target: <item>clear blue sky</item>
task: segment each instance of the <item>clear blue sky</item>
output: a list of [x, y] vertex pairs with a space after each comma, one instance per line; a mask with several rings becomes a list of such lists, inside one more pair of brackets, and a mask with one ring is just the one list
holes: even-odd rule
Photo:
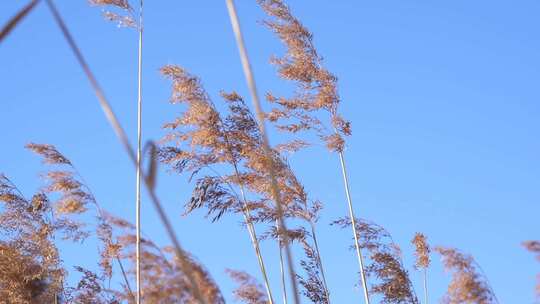
[[[338, 75], [343, 114], [354, 123], [347, 150], [356, 214], [385, 226], [403, 249], [408, 266], [413, 262], [410, 240], [417, 230], [427, 234], [432, 244], [454, 246], [474, 255], [491, 281], [501, 303], [532, 303], [534, 286], [540, 266], [520, 245], [521, 241], [540, 238], [540, 144], [539, 139], [540, 123], [539, 85], [540, 75], [540, 2], [531, 0], [515, 1], [289, 1], [292, 9], [315, 35], [315, 43], [331, 71]], [[102, 204], [113, 213], [126, 217], [133, 217], [135, 177], [133, 168], [105, 119], [88, 84], [45, 6], [41, 4], [0, 47], [0, 127], [1, 132], [0, 169], [29, 194], [43, 184], [37, 174], [42, 168], [37, 157], [22, 148], [29, 141], [54, 144], [75, 163]], [[215, 98], [220, 90], [236, 90], [248, 97], [224, 1], [199, 1], [146, 1], [144, 72], [144, 139], [159, 139], [164, 133], [159, 127], [178, 113], [178, 108], [168, 104], [169, 85], [157, 72], [160, 65], [178, 63], [201, 77], [206, 88]], [[136, 32], [102, 21], [100, 9], [88, 7], [85, 1], [57, 1], [69, 26], [133, 141], [135, 133], [136, 103]], [[203, 262], [220, 285], [226, 298], [230, 300], [232, 285], [223, 268], [243, 269], [258, 275], [256, 262], [246, 233], [239, 227], [240, 218], [231, 217], [211, 225], [198, 214], [188, 218], [180, 218], [181, 204], [187, 200], [193, 186], [186, 183], [186, 178], [161, 172], [158, 189], [184, 246]], [[361, 303], [361, 291], [354, 287], [356, 263], [353, 252], [347, 250], [350, 234], [327, 225], [332, 220], [347, 213], [336, 156], [317, 148], [295, 155], [290, 161], [312, 196], [321, 199], [326, 205], [320, 224], [322, 248], [334, 303]], [[267, 59], [283, 50], [270, 32], [256, 23], [264, 16], [254, 1], [239, 0], [237, 4], [261, 92], [282, 87]], [[65, 246], [63, 257], [67, 264], [95, 267], [95, 243], [91, 240], [79, 246]], [[143, 226], [146, 233], [164, 245], [167, 239], [148, 200], [144, 200]], [[434, 255], [430, 295], [433, 303], [441, 297], [448, 279]], [[4, 23], [26, 0], [0, 2], [0, 23]], [[276, 264], [276, 247], [269, 243], [262, 246], [269, 263]], [[278, 269], [271, 267], [272, 282], [278, 292]], [[419, 274], [411, 269], [411, 275], [420, 295]], [[270, 140], [276, 142], [278, 134], [272, 133]]]

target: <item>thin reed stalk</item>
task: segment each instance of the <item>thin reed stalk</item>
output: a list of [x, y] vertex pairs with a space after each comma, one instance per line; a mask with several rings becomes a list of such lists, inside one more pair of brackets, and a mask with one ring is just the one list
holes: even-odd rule
[[247, 201], [243, 184], [240, 179], [238, 168], [235, 161], [234, 163], [235, 175], [240, 186], [240, 190], [241, 196], [243, 203], [243, 213], [248, 229], [249, 234], [257, 257], [259, 266], [262, 274], [265, 286], [266, 292], [268, 296], [269, 304], [273, 304], [273, 298], [265, 265], [262, 255], [254, 226], [251, 218], [250, 211]]
[[116, 259], [118, 263], [125, 283], [131, 298], [134, 302], [136, 300], [131, 287], [127, 278], [127, 275], [119, 257], [117, 256], [114, 258]]
[[423, 279], [424, 297], [424, 303], [427, 304], [428, 304], [428, 294], [427, 277], [427, 268], [424, 268], [423, 275]]
[[294, 269], [294, 264], [290, 248], [287, 234], [283, 232], [287, 231], [283, 215], [281, 200], [277, 183], [273, 161], [268, 138], [266, 131], [264, 114], [261, 107], [255, 82], [242, 34], [236, 9], [233, 0], [226, 0], [226, 2], [232, 26], [235, 36], [245, 76], [251, 95], [254, 107], [256, 112], [257, 120], [263, 141], [263, 148], [268, 164], [271, 181], [271, 190], [276, 206], [279, 225], [278, 235], [282, 235], [287, 259], [290, 281], [293, 291], [294, 300], [295, 304], [300, 304], [298, 288], [296, 280], [296, 275]]
[[5, 24], [2, 28], [0, 32], [0, 42], [2, 42], [9, 34], [19, 23], [21, 21], [31, 12], [34, 7], [38, 4], [39, 0], [32, 0], [26, 5]]
[[[128, 140], [125, 132], [114, 113], [110, 104], [105, 97], [104, 93], [89, 67], [84, 58], [52, 0], [46, 0], [48, 6], [53, 16], [55, 21], [61, 30], [64, 37], [68, 43], [76, 58], [91, 84], [93, 89], [108, 120], [128, 155], [134, 166], [137, 166], [137, 161], [135, 153]], [[153, 182], [141, 172], [141, 179], [142, 179], [160, 219], [173, 246], [175, 253], [186, 276], [191, 285], [194, 296], [200, 304], [207, 304], [207, 301], [203, 298], [198, 285], [193, 275], [192, 267], [188, 261], [185, 251], [182, 249], [172, 225], [165, 212], [153, 186]]]
[[319, 265], [324, 286], [325, 292], [328, 302], [329, 304], [330, 302], [330, 294], [326, 279], [326, 278], [322, 261], [322, 259], [318, 244], [316, 233], [315, 225], [311, 219], [309, 220], [311, 231], [312, 237], [317, 255], [317, 261]]
[[[226, 144], [226, 148], [230, 155], [234, 170], [235, 177], [239, 186], [240, 190], [241, 197], [243, 205], [243, 214], [248, 230], [249, 235], [256, 254], [259, 266], [263, 279], [265, 285], [265, 289], [268, 297], [269, 304], [273, 304], [274, 302], [268, 277], [263, 257], [260, 249], [259, 240], [258, 240], [251, 216], [251, 212], [250, 210], [245, 192], [244, 184], [241, 179], [238, 167], [238, 162], [234, 155], [228, 135], [224, 129], [223, 133]], [[218, 115], [219, 121], [222, 127], [224, 127], [223, 121], [220, 115]], [[211, 101], [212, 107], [216, 108], [212, 102]]]
[[352, 200], [350, 193], [350, 188], [346, 166], [345, 162], [344, 153], [342, 150], [339, 150], [339, 154], [342, 173], [348, 205], [350, 219], [353, 233], [355, 241], [355, 248], [360, 269], [361, 281], [364, 293], [364, 299], [366, 304], [370, 303], [369, 295], [366, 278], [364, 265], [358, 237], [358, 233], [356, 224], [356, 220], [353, 209]]
[[279, 223], [280, 222], [276, 221], [276, 230], [278, 231], [277, 236], [277, 240], [279, 252], [280, 270], [280, 277], [281, 281], [282, 295], [283, 303], [286, 304], [288, 303], [287, 290], [286, 285], [285, 272], [283, 255], [282, 248], [282, 239], [279, 232], [280, 230]]
[[138, 47], [138, 84], [137, 117], [137, 157], [136, 180], [136, 274], [137, 296], [136, 303], [141, 304], [141, 168], [142, 146], [142, 59], [143, 37], [143, 0], [140, 0], [138, 31], [139, 36]]

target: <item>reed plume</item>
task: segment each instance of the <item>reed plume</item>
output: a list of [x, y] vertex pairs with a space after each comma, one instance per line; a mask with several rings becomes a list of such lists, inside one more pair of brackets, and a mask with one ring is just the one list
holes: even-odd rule
[[[229, 211], [237, 213], [242, 213], [257, 257], [260, 269], [264, 279], [268, 297], [272, 303], [272, 295], [267, 276], [266, 269], [255, 230], [252, 220], [251, 209], [253, 204], [246, 199], [246, 182], [240, 173], [242, 162], [246, 162], [245, 149], [239, 139], [241, 130], [246, 137], [253, 137], [256, 125], [244, 120], [240, 129], [234, 130], [239, 121], [229, 117], [224, 120], [215, 108], [201, 84], [199, 79], [191, 75], [178, 66], [169, 65], [161, 69], [162, 74], [171, 79], [173, 84], [171, 103], [186, 103], [187, 109], [173, 122], [165, 125], [171, 132], [165, 136], [164, 141], [173, 145], [162, 148], [159, 153], [161, 161], [167, 164], [180, 173], [185, 171], [190, 172], [191, 178], [198, 176], [191, 200], [186, 206], [187, 213], [199, 208], [205, 207], [208, 211], [207, 216], [212, 216], [213, 222]], [[215, 166], [228, 165], [231, 169], [228, 174], [217, 174]], [[202, 169], [211, 170], [212, 176], [198, 177]], [[224, 98], [234, 99], [234, 94], [223, 94]], [[233, 187], [239, 189], [241, 195], [237, 194]], [[246, 108], [235, 107], [239, 112]]]
[[[114, 293], [104, 287], [104, 281], [112, 276], [111, 260], [115, 246], [106, 231], [106, 224], [98, 214], [98, 226], [95, 233], [102, 242], [100, 265], [103, 272], [99, 275], [77, 266], [76, 270], [84, 274], [77, 287], [64, 287], [66, 271], [62, 264], [54, 241], [56, 237], [75, 242], [81, 242], [92, 233], [86, 230], [86, 225], [79, 216], [86, 212], [91, 204], [98, 207], [94, 197], [84, 184], [77, 179], [77, 174], [73, 164], [52, 145], [30, 143], [25, 147], [42, 156], [44, 163], [54, 167], [43, 175], [47, 184], [28, 202], [6, 176], [2, 176], [1, 184], [2, 200], [7, 203], [6, 208], [0, 216], [0, 223], [4, 234], [9, 235], [11, 241], [2, 241], [2, 246], [6, 248], [7, 255], [2, 255], [2, 260], [18, 258], [18, 267], [9, 266], [12, 270], [4, 272], [12, 278], [2, 278], [0, 285], [7, 286], [19, 284], [17, 292], [13, 293], [2, 287], [3, 292], [8, 292], [7, 298], [10, 303], [52, 303], [59, 300], [80, 303], [114, 303]], [[25, 284], [21, 286], [16, 279], [22, 279]], [[28, 271], [32, 272], [32, 278], [26, 277]], [[2, 268], [8, 268], [2, 262]]]
[[[540, 241], [527, 241], [523, 243], [523, 246], [529, 251], [534, 254], [536, 254], [536, 258], [539, 262], [540, 260]], [[536, 293], [539, 298], [540, 296], [540, 273], [538, 276], [538, 282], [536, 286]]]
[[[202, 296], [205, 302], [211, 304], [225, 304], [224, 299], [219, 288], [205, 268], [190, 254], [186, 253], [186, 259], [190, 265], [191, 277], [196, 281], [197, 291], [193, 289], [190, 279], [186, 274], [186, 268], [175, 254], [175, 248], [168, 246], [160, 247], [148, 238], [141, 238], [140, 266], [145, 275], [141, 277], [141, 301], [148, 303], [199, 303], [198, 292]], [[137, 237], [135, 225], [121, 218], [111, 216], [111, 223], [121, 232], [117, 237], [118, 241], [121, 246], [120, 255], [124, 258], [132, 261], [132, 267], [129, 271], [130, 275], [136, 277], [136, 262], [137, 258], [135, 242]], [[125, 291], [120, 295], [123, 300], [133, 301]]]
[[249, 304], [267, 304], [269, 301], [262, 287], [252, 276], [245, 272], [228, 269], [226, 271], [229, 276], [239, 285], [233, 292], [236, 299], [244, 303]]
[[442, 260], [446, 269], [452, 273], [452, 279], [448, 287], [447, 292], [443, 300], [444, 303], [454, 304], [455, 303], [474, 303], [483, 304], [498, 303], [497, 299], [486, 278], [481, 272], [478, 265], [472, 256], [464, 254], [454, 248], [436, 247], [433, 249], [442, 256]]
[[[371, 278], [370, 287], [370, 293], [382, 296], [381, 303], [408, 303], [417, 304], [419, 303], [411, 282], [408, 273], [403, 264], [400, 248], [393, 241], [390, 234], [381, 226], [360, 219], [356, 219], [357, 229], [358, 233], [359, 247], [369, 252], [369, 258], [366, 265], [366, 275]], [[331, 223], [342, 228], [346, 228], [353, 224], [349, 218], [341, 218]], [[354, 244], [351, 248], [355, 248]]]
[[118, 256], [118, 252], [119, 246], [113, 242], [112, 233], [112, 227], [109, 222], [108, 218], [98, 203], [90, 189], [84, 182], [80, 174], [70, 160], [57, 150], [55, 146], [48, 144], [44, 144], [28, 143], [26, 148], [41, 156], [44, 164], [55, 166], [43, 175], [47, 182], [42, 192], [49, 194], [57, 194], [57, 199], [51, 203], [54, 207], [56, 221], [65, 222], [70, 228], [70, 230], [78, 233], [70, 238], [76, 241], [83, 240], [91, 234], [89, 231], [84, 231], [85, 223], [76, 219], [77, 215], [87, 212], [90, 206], [95, 207], [97, 223], [95, 233], [98, 238], [101, 242], [100, 254], [101, 258], [99, 264], [104, 277], [110, 279], [112, 276], [112, 260]]
[[52, 208], [49, 200], [44, 193], [38, 192], [28, 201], [6, 175], [0, 174], [0, 201], [2, 205], [2, 212], [0, 216], [0, 232], [3, 237], [0, 241], [0, 297], [9, 303], [50, 303], [63, 292], [63, 283], [66, 273], [62, 267], [57, 246], [54, 243], [54, 234], [61, 233], [65, 236], [76, 235], [77, 231], [72, 231], [71, 226], [54, 221], [51, 217]]
[[142, 26], [136, 20], [134, 13], [134, 9], [127, 0], [87, 0], [91, 5], [101, 7], [103, 16], [107, 20], [116, 23], [120, 27], [139, 28]]
[[[270, 30], [276, 34], [286, 47], [286, 53], [280, 57], [271, 57], [271, 63], [277, 66], [278, 76], [283, 79], [294, 82], [296, 86], [296, 93], [291, 97], [279, 97], [271, 92], [267, 92], [266, 99], [275, 106], [266, 116], [268, 120], [275, 124], [278, 130], [296, 134], [303, 131], [310, 131], [315, 133], [326, 145], [329, 150], [339, 154], [341, 167], [349, 211], [349, 217], [352, 222], [353, 236], [357, 236], [354, 213], [344, 154], [345, 141], [344, 137], [351, 135], [351, 124], [338, 113], [338, 108], [340, 100], [337, 90], [337, 78], [323, 66], [321, 57], [318, 53], [313, 43], [313, 36], [309, 31], [292, 13], [289, 7], [282, 0], [257, 0], [269, 18], [263, 22]], [[355, 245], [360, 271], [365, 303], [369, 303], [369, 294], [365, 274], [361, 249]], [[329, 123], [320, 120], [320, 111], [326, 113]], [[308, 143], [302, 142], [302, 148]], [[357, 239], [354, 244], [358, 244]]]
[[[253, 211], [253, 215], [246, 213], [249, 228], [250, 221], [269, 224], [277, 220], [277, 211], [274, 206], [268, 204], [272, 199], [271, 187], [268, 182], [268, 171], [261, 149], [262, 141], [256, 121], [240, 96], [234, 92], [221, 94], [228, 106], [230, 112], [225, 118], [221, 117], [200, 84], [200, 80], [186, 73], [179, 67], [166, 66], [161, 71], [173, 79], [173, 93], [172, 102], [187, 102], [187, 110], [173, 122], [164, 126], [172, 131], [163, 140], [175, 144], [161, 150], [161, 159], [177, 172], [190, 171], [192, 179], [197, 177], [196, 184], [191, 200], [186, 204], [186, 214], [200, 208], [206, 208], [208, 217], [215, 221], [225, 214], [231, 212], [236, 213], [247, 209]], [[284, 208], [284, 217], [300, 218], [311, 224], [311, 237], [317, 245], [306, 252], [314, 251], [310, 256], [316, 259], [316, 263], [309, 266], [318, 268], [317, 275], [324, 274], [315, 233], [316, 214], [322, 205], [318, 202], [312, 209], [304, 189], [278, 150], [272, 149], [277, 179]], [[272, 227], [270, 231], [266, 231], [263, 235], [270, 235], [283, 245], [277, 230]], [[240, 188], [242, 192], [249, 189], [250, 201], [245, 200], [245, 195], [238, 196], [234, 188]], [[226, 174], [217, 172], [218, 165], [222, 172], [224, 163], [235, 169]], [[324, 279], [319, 286], [328, 299], [328, 291]], [[242, 201], [246, 202], [242, 209]]]
[[427, 241], [427, 237], [421, 233], [416, 233], [411, 243], [415, 246], [415, 257], [416, 255], [415, 268], [423, 271], [423, 277], [424, 299], [424, 303], [428, 304], [427, 270], [429, 267], [431, 261], [430, 258], [431, 249]]

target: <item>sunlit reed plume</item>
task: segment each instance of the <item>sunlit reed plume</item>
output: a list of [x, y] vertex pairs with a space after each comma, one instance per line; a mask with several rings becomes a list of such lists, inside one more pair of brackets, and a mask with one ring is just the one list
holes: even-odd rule
[[420, 233], [416, 233], [412, 241], [411, 241], [415, 248], [415, 253], [416, 259], [415, 264], [415, 268], [423, 271], [423, 277], [424, 299], [424, 304], [428, 304], [427, 270], [430, 264], [430, 256], [431, 250], [429, 245], [427, 242], [427, 238], [424, 234]]
[[[419, 303], [411, 282], [408, 273], [403, 264], [400, 248], [395, 244], [390, 235], [384, 228], [376, 224], [362, 220], [356, 219], [357, 230], [360, 247], [370, 254], [366, 264], [366, 275], [371, 278], [370, 285], [370, 293], [382, 296], [381, 303], [389, 304], [392, 303], [406, 303], [417, 304]], [[352, 223], [349, 218], [342, 218], [331, 223], [343, 228], [349, 227]], [[351, 248], [355, 248], [354, 244]]]
[[[253, 122], [236, 120], [231, 117], [223, 119], [208, 96], [197, 77], [191, 75], [179, 66], [168, 65], [161, 69], [161, 73], [172, 81], [172, 95], [170, 101], [174, 104], [183, 104], [187, 107], [174, 122], [165, 124], [164, 128], [170, 130], [163, 141], [170, 145], [160, 149], [160, 160], [179, 173], [188, 172], [192, 175], [189, 179], [197, 178], [192, 198], [186, 206], [186, 211], [190, 213], [193, 209], [204, 207], [208, 208], [208, 215], [215, 214], [211, 221], [215, 221], [229, 211], [242, 213], [256, 254], [267, 292], [268, 297], [272, 303], [272, 295], [262, 255], [254, 226], [252, 220], [250, 203], [247, 199], [245, 191], [247, 181], [242, 176], [241, 171], [246, 160], [249, 149], [254, 149], [250, 143], [241, 142], [240, 128], [235, 133], [234, 129], [239, 122], [245, 126], [242, 131], [249, 137], [249, 132], [256, 132], [256, 126]], [[216, 172], [224, 165], [228, 165], [230, 170], [226, 173], [220, 173]], [[233, 94], [223, 94], [224, 98], [233, 98]], [[211, 177], [207, 175], [201, 177], [202, 173], [210, 173]], [[236, 193], [235, 188], [240, 191], [240, 195]]]
[[[349, 211], [349, 217], [354, 224], [351, 225], [355, 238], [358, 234], [354, 221], [355, 217], [353, 207], [345, 161], [344, 150], [345, 143], [344, 136], [351, 135], [351, 125], [337, 112], [340, 100], [337, 90], [337, 78], [322, 66], [322, 59], [313, 45], [313, 36], [291, 12], [288, 6], [280, 0], [257, 0], [270, 19], [263, 21], [265, 25], [277, 35], [286, 47], [286, 54], [281, 57], [272, 57], [271, 62], [277, 66], [279, 78], [292, 81], [297, 85], [296, 93], [291, 98], [279, 97], [269, 91], [266, 96], [267, 101], [276, 105], [267, 115], [267, 119], [275, 124], [279, 130], [296, 134], [303, 131], [313, 131], [326, 145], [329, 150], [338, 152], [345, 188]], [[356, 252], [359, 265], [365, 302], [369, 304], [369, 296], [360, 246], [356, 245]], [[327, 112], [329, 119], [329, 124], [321, 121], [317, 115], [319, 111]]]
[[436, 247], [433, 249], [442, 256], [442, 260], [446, 269], [453, 275], [443, 302], [451, 304], [458, 303], [471, 303], [486, 304], [499, 303], [486, 278], [482, 273], [472, 256], [464, 254], [454, 248]]
[[229, 276], [238, 284], [238, 287], [232, 292], [237, 300], [247, 304], [265, 304], [270, 303], [264, 292], [261, 285], [257, 283], [255, 279], [247, 273], [228, 269], [226, 271]]
[[[84, 182], [82, 177], [70, 160], [57, 150], [55, 146], [47, 144], [39, 144], [31, 143], [26, 145], [26, 148], [41, 156], [44, 163], [55, 166], [43, 176], [47, 180], [47, 184], [43, 191], [44, 193], [53, 194], [57, 194], [58, 198], [53, 204], [55, 211], [55, 216], [56, 220], [63, 221], [70, 224], [72, 232], [78, 231], [81, 235], [76, 239], [85, 239], [90, 233], [82, 229], [85, 225], [83, 222], [75, 220], [73, 216], [87, 211], [89, 206], [93, 206], [96, 210], [97, 221], [98, 221], [95, 234], [101, 242], [102, 247], [99, 251], [101, 258], [99, 262], [102, 272], [102, 278], [110, 280], [112, 277], [112, 259], [116, 259], [121, 269], [125, 269], [118, 255], [119, 245], [113, 241], [112, 233], [112, 228], [106, 215], [88, 186]], [[122, 274], [126, 287], [132, 296], [129, 282], [126, 276]]]

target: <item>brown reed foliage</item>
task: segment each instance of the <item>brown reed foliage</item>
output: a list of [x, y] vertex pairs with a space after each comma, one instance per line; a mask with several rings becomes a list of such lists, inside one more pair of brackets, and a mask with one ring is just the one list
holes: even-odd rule
[[[378, 294], [382, 296], [381, 303], [419, 303], [411, 282], [409, 276], [408, 272], [403, 264], [400, 249], [393, 241], [389, 233], [382, 226], [359, 219], [356, 219], [359, 243], [360, 247], [369, 252], [369, 258], [366, 265], [366, 274], [373, 279], [370, 282], [371, 294]], [[348, 218], [341, 218], [331, 223], [342, 228], [350, 227], [352, 221]]]
[[[221, 94], [227, 104], [229, 111], [228, 116], [222, 117], [210, 100], [199, 79], [191, 75], [178, 66], [167, 66], [162, 69], [162, 73], [173, 81], [173, 91], [171, 99], [172, 104], [181, 103], [186, 104], [186, 108], [175, 121], [165, 124], [164, 128], [171, 130], [162, 141], [173, 145], [163, 147], [159, 152], [160, 160], [178, 173], [188, 172], [192, 178], [196, 178], [196, 184], [191, 200], [186, 205], [186, 214], [202, 207], [208, 208], [207, 214], [214, 222], [227, 212], [242, 212], [241, 200], [234, 187], [244, 187], [256, 196], [248, 201], [249, 210], [254, 212], [252, 219], [256, 222], [274, 223], [278, 213], [270, 203], [272, 199], [266, 160], [261, 148], [262, 141], [257, 124], [251, 112], [241, 97], [234, 92]], [[295, 216], [291, 211], [301, 207], [298, 203], [304, 194], [293, 177], [285, 159], [274, 149], [273, 154], [279, 185], [282, 190], [282, 200], [288, 211], [284, 211], [286, 216]], [[237, 167], [237, 173], [232, 167]]]
[[137, 28], [138, 24], [135, 20], [133, 9], [128, 0], [87, 0], [91, 5], [101, 7], [103, 8], [103, 17], [107, 20], [116, 23], [120, 27], [126, 27]]
[[416, 259], [415, 264], [415, 268], [420, 269], [425, 269], [429, 267], [431, 261], [430, 258], [431, 248], [427, 242], [427, 238], [424, 234], [420, 233], [416, 233], [412, 241], [411, 241], [415, 248], [415, 253]]
[[[338, 112], [338, 107], [340, 100], [337, 90], [337, 78], [322, 65], [322, 58], [318, 53], [313, 43], [313, 36], [309, 31], [291, 12], [288, 6], [282, 0], [257, 0], [270, 19], [263, 21], [265, 25], [279, 37], [286, 47], [286, 52], [282, 57], [271, 57], [271, 63], [277, 66], [279, 77], [286, 80], [293, 81], [297, 87], [296, 93], [291, 97], [277, 97], [272, 92], [267, 93], [266, 99], [277, 106], [266, 115], [269, 121], [276, 123], [279, 130], [295, 133], [302, 131], [312, 130], [323, 140], [331, 151], [342, 151], [345, 143], [343, 136], [351, 135], [351, 125]], [[330, 114], [331, 130], [317, 116], [317, 111], [325, 111]]]
[[233, 292], [236, 299], [244, 303], [249, 304], [265, 304], [269, 303], [268, 299], [261, 285], [252, 276], [245, 272], [226, 269], [227, 274], [239, 285]]
[[4, 175], [0, 175], [0, 201], [4, 204], [0, 216], [0, 229], [3, 237], [0, 241], [0, 295], [3, 300], [12, 303], [28, 303], [51, 302], [62, 290], [62, 282], [66, 273], [61, 266], [57, 248], [54, 243], [53, 236], [56, 232], [61, 231], [66, 227], [61, 224], [53, 222], [50, 216], [51, 207], [48, 199], [44, 193], [36, 193], [30, 200], [26, 199], [12, 182]]
[[[107, 287], [106, 281], [111, 279], [112, 275], [111, 259], [115, 258], [134, 261], [134, 226], [128, 222], [102, 211], [90, 191], [80, 180], [74, 165], [52, 145], [36, 144], [32, 143], [26, 147], [43, 157], [43, 162], [56, 167], [44, 175], [47, 182], [42, 190], [28, 202], [6, 176], [2, 175], [0, 181], [0, 200], [6, 204], [0, 215], [0, 226], [2, 234], [10, 237], [8, 241], [0, 240], [0, 288], [0, 295], [4, 296], [11, 303], [53, 303], [56, 297], [65, 303], [111, 304], [126, 300], [131, 304], [133, 298], [127, 280], [122, 291], [112, 290]], [[193, 289], [171, 247], [160, 248], [148, 240], [144, 240], [144, 270], [146, 275], [143, 288], [144, 300], [150, 303], [199, 303], [194, 294]], [[101, 275], [76, 265], [74, 269], [82, 275], [79, 283], [75, 287], [64, 286], [63, 282], [67, 272], [61, 262], [54, 240], [56, 235], [72, 241], [80, 241], [88, 237], [92, 232], [82, 230], [86, 225], [77, 218], [91, 203], [98, 209], [98, 221], [95, 234], [102, 244], [100, 250], [101, 258], [99, 264], [102, 270]], [[224, 300], [219, 289], [207, 271], [193, 257], [189, 257], [190, 270], [208, 304], [223, 304]], [[122, 233], [114, 237], [113, 227]], [[134, 270], [130, 269], [129, 274], [134, 276]], [[47, 195], [57, 197], [52, 201]], [[169, 286], [164, 291], [163, 286]]]
[[459, 303], [476, 303], [481, 304], [498, 303], [497, 299], [488, 282], [482, 273], [472, 256], [464, 254], [453, 248], [435, 247], [435, 251], [441, 254], [445, 268], [452, 273], [452, 279], [448, 287], [448, 289], [443, 301], [450, 304]]
[[90, 190], [88, 186], [84, 184], [80, 175], [70, 160], [57, 150], [55, 146], [47, 144], [40, 144], [30, 143], [26, 147], [42, 157], [45, 164], [54, 165], [54, 168], [47, 172], [43, 175], [47, 182], [43, 190], [47, 194], [57, 194], [57, 198], [53, 203], [55, 209], [56, 221], [64, 221], [66, 225], [70, 225], [70, 230], [78, 233], [71, 238], [76, 241], [85, 239], [90, 233], [82, 230], [85, 225], [80, 220], [76, 220], [74, 216], [86, 212], [91, 204], [95, 208], [97, 221], [96, 231], [96, 235], [101, 242], [100, 254], [101, 258], [99, 264], [102, 271], [102, 275], [110, 279], [112, 276], [112, 259], [118, 255], [119, 246], [112, 241], [112, 227], [103, 213], [96, 199]]
[[[265, 156], [261, 153], [262, 139], [255, 119], [241, 97], [236, 93], [221, 93], [228, 106], [229, 112], [225, 119], [218, 113], [198, 79], [177, 66], [167, 66], [162, 69], [162, 73], [172, 79], [173, 83], [172, 103], [185, 103], [187, 108], [174, 122], [164, 125], [172, 131], [163, 139], [175, 145], [160, 150], [161, 160], [167, 164], [174, 170], [179, 172], [188, 171], [192, 177], [210, 173], [197, 178], [195, 188], [191, 199], [186, 205], [186, 214], [203, 207], [207, 209], [207, 214], [214, 222], [228, 212], [240, 212], [242, 208], [241, 199], [233, 188], [244, 187], [250, 191], [252, 199], [247, 203], [249, 210], [254, 212], [251, 218], [254, 222], [272, 224], [277, 220], [277, 210], [270, 203], [272, 196]], [[274, 148], [273, 153], [277, 179], [284, 208], [284, 216], [303, 219], [310, 223], [313, 231], [318, 212], [321, 207], [321, 203], [309, 201], [306, 192], [279, 151]], [[320, 277], [322, 266], [319, 255], [313, 247], [307, 243], [303, 234], [295, 234], [293, 229], [288, 229], [287, 234], [289, 241], [300, 240], [308, 259], [300, 262], [309, 277], [302, 281], [305, 288], [311, 294], [318, 292], [328, 293]], [[276, 229], [273, 225], [263, 234], [262, 239], [272, 238], [280, 239]], [[231, 173], [219, 173], [213, 168], [226, 164], [236, 168]], [[328, 299], [326, 295], [318, 298]], [[309, 237], [314, 238], [313, 232]], [[224, 171], [222, 166], [218, 168]]]
[[54, 234], [61, 233], [76, 240], [77, 233], [73, 227], [64, 221], [54, 221], [51, 216], [52, 209], [50, 201], [44, 193], [38, 192], [28, 201], [13, 183], [4, 175], [0, 175], [0, 201], [4, 204], [0, 216], [0, 229], [3, 237], [0, 241], [0, 296], [5, 300], [11, 303], [40, 303], [51, 302], [56, 296], [62, 292], [62, 283], [65, 276], [65, 272], [61, 265], [58, 249], [54, 243]]
[[[141, 300], [147, 303], [199, 303], [189, 279], [186, 275], [181, 263], [176, 256], [174, 248], [168, 246], [164, 247], [159, 247], [147, 238], [141, 238], [141, 270], [144, 274], [142, 277], [141, 288], [142, 296]], [[225, 304], [224, 300], [218, 287], [206, 269], [193, 257], [188, 255], [188, 260], [192, 274], [203, 297], [210, 304]], [[134, 225], [124, 220], [117, 218], [111, 216], [113, 225], [123, 232], [117, 236], [119, 244], [121, 245], [120, 255], [125, 259], [132, 261], [129, 275], [134, 277], [136, 273], [136, 261], [135, 242], [136, 238]], [[124, 292], [119, 294], [122, 300], [133, 301], [125, 287]]]
[[[540, 260], [540, 241], [527, 241], [523, 243], [523, 245], [527, 250], [536, 255], [536, 258], [539, 262]], [[539, 298], [540, 296], [540, 273], [538, 276], [538, 282], [536, 286], [536, 293]]]
[[[109, 290], [105, 281], [112, 278], [112, 257], [135, 260], [133, 224], [100, 211], [96, 200], [71, 162], [52, 145], [30, 144], [26, 147], [42, 156], [44, 163], [54, 167], [43, 175], [47, 185], [28, 200], [5, 175], [0, 175], [0, 201], [2, 205], [0, 216], [0, 298], [10, 303], [51, 303], [59, 299], [67, 303], [119, 303], [123, 300], [133, 302], [127, 284], [122, 291]], [[284, 205], [284, 216], [303, 220], [295, 227], [282, 232], [272, 225], [279, 215], [270, 202], [273, 198], [270, 190], [268, 162], [261, 148], [262, 141], [256, 121], [241, 97], [235, 93], [221, 93], [228, 107], [228, 115], [222, 116], [215, 108], [198, 79], [177, 66], [165, 66], [161, 72], [173, 81], [172, 103], [184, 103], [188, 108], [179, 118], [165, 126], [170, 131], [164, 141], [172, 145], [160, 149], [159, 154], [162, 161], [178, 172], [188, 172], [197, 181], [192, 198], [186, 205], [186, 214], [204, 207], [212, 221], [219, 220], [224, 214], [241, 212], [246, 209], [235, 189], [245, 186], [251, 193], [247, 206], [254, 212], [253, 221], [271, 225], [260, 238], [276, 238], [285, 233], [290, 242], [299, 244], [307, 256], [300, 263], [306, 276], [297, 276], [306, 296], [312, 303], [330, 303], [314, 227], [323, 204], [309, 199], [304, 188], [294, 174], [282, 152], [300, 150], [309, 144], [298, 138], [274, 147], [271, 152]], [[278, 129], [296, 134], [301, 131], [314, 130], [332, 151], [342, 152], [345, 144], [344, 136], [351, 135], [350, 123], [338, 114], [337, 78], [323, 67], [322, 60], [313, 45], [313, 36], [280, 0], [258, 0], [271, 19], [264, 22], [285, 44], [287, 51], [284, 56], [271, 58], [281, 78], [296, 82], [298, 89], [293, 97], [277, 97], [269, 92], [266, 99], [277, 106], [266, 116]], [[382, 296], [382, 303], [418, 303], [398, 248], [383, 227], [357, 219], [358, 245], [370, 253], [370, 262], [366, 270], [375, 279], [371, 285], [372, 292]], [[148, 239], [143, 239], [144, 301], [150, 303], [197, 303], [193, 286], [186, 276], [186, 269], [170, 247], [161, 248]], [[497, 303], [497, 299], [473, 258], [451, 248], [436, 247], [446, 267], [453, 274], [444, 302], [449, 303]], [[57, 236], [79, 243], [92, 233], [80, 218], [93, 204], [98, 211], [96, 235], [101, 241], [100, 274], [75, 265], [82, 278], [75, 287], [64, 287], [67, 270], [61, 262], [55, 241]], [[188, 254], [187, 261], [198, 286], [208, 303], [225, 303], [220, 290], [204, 267]], [[269, 302], [261, 288], [247, 273], [228, 270], [229, 275], [241, 285], [234, 293], [242, 302], [259, 304]], [[120, 10], [122, 14], [106, 11], [105, 17], [124, 26], [137, 26], [132, 17], [132, 9], [127, 0], [88, 0], [91, 4]], [[413, 241], [416, 251], [416, 268], [428, 268], [430, 249], [423, 234], [417, 234]], [[523, 245], [540, 259], [540, 241], [529, 241]], [[317, 116], [320, 109], [330, 113], [331, 131]], [[332, 223], [343, 227], [351, 226], [353, 221], [343, 218]], [[155, 174], [150, 174], [148, 185], [153, 188]], [[116, 236], [114, 228], [125, 232]], [[540, 295], [540, 282], [536, 289]], [[311, 231], [304, 228], [308, 223]]]

